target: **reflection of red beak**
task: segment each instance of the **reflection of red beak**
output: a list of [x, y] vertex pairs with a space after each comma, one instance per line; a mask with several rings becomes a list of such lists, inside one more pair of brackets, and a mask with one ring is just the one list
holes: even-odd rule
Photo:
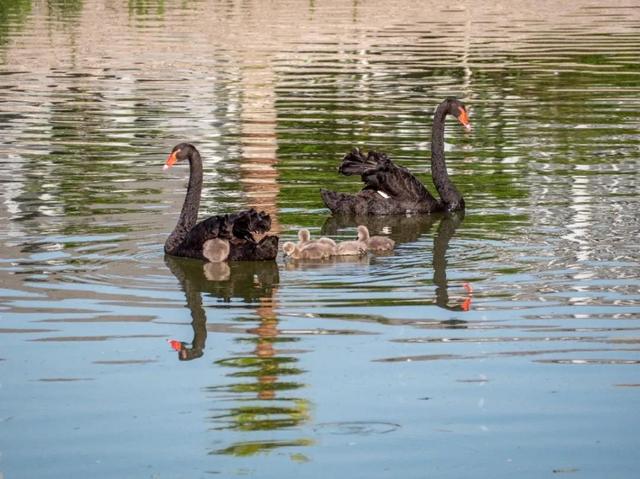
[[180, 341], [174, 340], [167, 340], [167, 341], [172, 348], [173, 349], [176, 351], [180, 351], [182, 348], [182, 344]]
[[177, 150], [173, 152], [172, 152], [167, 159], [165, 164], [162, 170], [166, 170], [176, 163], [177, 159], [176, 157], [177, 153], [181, 150]]
[[464, 283], [463, 286], [468, 295], [468, 296], [463, 302], [461, 305], [462, 310], [466, 312], [470, 311], [471, 307], [472, 298], [473, 292], [473, 287], [468, 283]]
[[460, 113], [458, 117], [458, 121], [464, 126], [467, 131], [471, 131], [472, 127], [469, 120], [467, 112], [464, 108], [460, 107], [459, 106]]
[[465, 299], [461, 305], [461, 309], [466, 312], [470, 311], [472, 298], [470, 297], [469, 297]]

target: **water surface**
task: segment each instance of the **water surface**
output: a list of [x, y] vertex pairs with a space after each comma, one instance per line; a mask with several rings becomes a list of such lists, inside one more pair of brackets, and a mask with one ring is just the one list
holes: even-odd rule
[[[0, 242], [0, 473], [7, 477], [367, 477], [635, 477], [640, 466], [637, 431], [640, 427], [640, 272], [638, 170], [640, 166], [640, 10], [631, 2], [508, 2], [218, 2], [22, 1], [0, 3]], [[331, 217], [319, 198], [319, 187], [358, 191], [358, 179], [336, 175], [340, 157], [353, 146], [382, 149], [430, 185], [428, 161], [431, 115], [439, 101], [454, 94], [469, 105], [474, 130], [467, 134], [452, 120], [446, 127], [448, 169], [469, 206], [463, 215], [366, 219], [372, 232], [389, 235], [399, 244], [393, 254], [317, 264], [284, 261], [214, 265], [163, 256], [162, 245], [178, 216], [188, 172], [179, 166], [163, 174], [161, 167], [174, 143], [195, 142], [206, 162], [202, 215], [250, 207], [268, 210], [283, 241], [293, 239], [300, 226], [341, 240], [355, 236], [356, 221]], [[166, 340], [182, 343], [177, 353]]]

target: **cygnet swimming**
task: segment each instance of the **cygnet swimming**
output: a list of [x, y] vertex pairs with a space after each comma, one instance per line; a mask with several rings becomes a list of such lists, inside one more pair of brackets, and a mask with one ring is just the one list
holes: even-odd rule
[[368, 248], [366, 242], [362, 241], [359, 232], [357, 240], [344, 241], [337, 243], [336, 250], [336, 255], [340, 256], [355, 255], [361, 255], [365, 254]]
[[326, 237], [322, 237], [317, 240], [311, 240], [311, 236], [309, 230], [305, 228], [301, 228], [298, 233], [298, 237], [299, 241], [297, 245], [298, 247], [302, 247], [312, 243], [323, 243], [335, 247], [337, 243], [333, 239]]
[[333, 255], [335, 251], [335, 247], [331, 246], [332, 245], [317, 242], [313, 242], [301, 247], [298, 246], [294, 243], [289, 241], [283, 244], [282, 248], [285, 254], [286, 255], [294, 259], [322, 259], [327, 258]]
[[370, 236], [367, 226], [361, 225], [357, 227], [358, 233], [358, 240], [363, 242], [367, 244], [368, 249], [374, 251], [390, 251], [394, 249], [395, 243], [393, 239], [383, 236]]

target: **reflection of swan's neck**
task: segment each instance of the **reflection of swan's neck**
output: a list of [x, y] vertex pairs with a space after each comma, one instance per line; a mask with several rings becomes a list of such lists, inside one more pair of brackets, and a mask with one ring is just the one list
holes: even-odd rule
[[190, 173], [187, 191], [179, 219], [174, 229], [165, 242], [165, 252], [171, 253], [177, 248], [197, 222], [198, 212], [201, 195], [203, 176], [202, 160], [198, 152], [194, 151], [189, 157]]
[[[182, 346], [179, 352], [179, 359], [184, 361], [199, 358], [204, 354], [204, 350], [207, 337], [206, 322], [206, 313], [203, 307], [201, 289], [198, 279], [200, 272], [189, 268], [197, 267], [195, 264], [167, 255], [164, 257], [166, 265], [179, 282], [186, 298], [186, 304], [191, 314], [192, 321], [191, 323], [194, 334], [191, 347]], [[207, 266], [212, 263], [206, 263]]]
[[433, 281], [436, 286], [436, 304], [443, 308], [448, 308], [449, 297], [448, 292], [447, 267], [447, 261], [446, 256], [450, 241], [457, 229], [464, 219], [464, 211], [455, 213], [442, 219], [438, 228], [437, 234], [434, 238], [433, 251]]

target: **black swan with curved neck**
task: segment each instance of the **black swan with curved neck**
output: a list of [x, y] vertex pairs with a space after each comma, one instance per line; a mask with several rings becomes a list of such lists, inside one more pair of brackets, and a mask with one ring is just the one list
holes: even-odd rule
[[382, 215], [405, 214], [463, 210], [465, 206], [464, 199], [448, 176], [444, 155], [444, 124], [447, 115], [452, 115], [467, 129], [471, 129], [466, 106], [454, 98], [447, 98], [436, 109], [433, 120], [431, 146], [431, 169], [433, 181], [441, 199], [436, 199], [427, 190], [422, 183], [405, 168], [396, 165], [383, 153], [371, 151], [365, 156], [359, 149], [355, 149], [345, 156], [338, 171], [345, 175], [360, 175], [365, 187], [356, 194], [347, 194], [321, 189], [321, 195], [325, 205], [334, 213], [357, 215]]
[[210, 240], [218, 238], [229, 242], [228, 260], [274, 260], [278, 251], [278, 237], [269, 235], [258, 242], [254, 238], [252, 233], [264, 233], [271, 228], [271, 217], [266, 213], [252, 209], [230, 214], [212, 216], [198, 223], [197, 219], [200, 202], [203, 179], [202, 159], [196, 147], [187, 143], [180, 143], [173, 148], [163, 168], [168, 169], [177, 162], [188, 160], [190, 167], [190, 173], [187, 191], [178, 222], [165, 242], [164, 251], [169, 255], [208, 260], [207, 253], [212, 247]]

